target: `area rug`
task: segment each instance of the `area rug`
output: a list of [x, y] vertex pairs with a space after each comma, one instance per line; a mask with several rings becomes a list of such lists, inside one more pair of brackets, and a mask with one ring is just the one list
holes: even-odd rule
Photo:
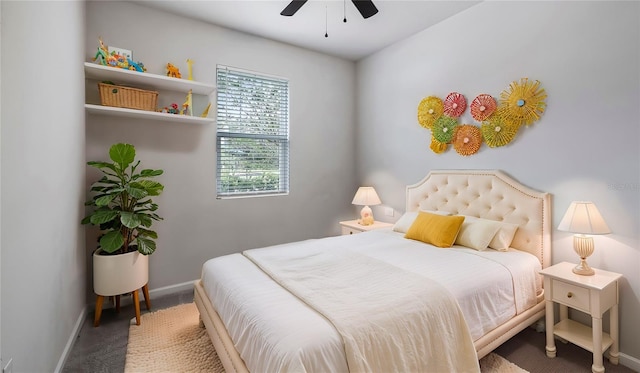
[[[199, 313], [194, 303], [189, 303], [141, 315], [141, 325], [131, 324], [125, 366], [125, 373], [193, 372], [224, 373], [224, 369], [207, 334], [205, 329], [199, 326]], [[528, 373], [526, 371], [496, 354], [492, 353], [480, 360], [481, 373]]]

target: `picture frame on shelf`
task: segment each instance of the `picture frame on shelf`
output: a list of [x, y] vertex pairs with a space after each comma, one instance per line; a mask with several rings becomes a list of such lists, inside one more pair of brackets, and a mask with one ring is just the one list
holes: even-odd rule
[[124, 57], [128, 59], [133, 61], [133, 55], [131, 50], [126, 49], [113, 46], [108, 46], [108, 51], [109, 55], [116, 54]]

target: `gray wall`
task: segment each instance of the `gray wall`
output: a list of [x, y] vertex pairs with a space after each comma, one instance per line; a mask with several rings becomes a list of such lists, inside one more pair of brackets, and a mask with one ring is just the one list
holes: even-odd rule
[[78, 223], [83, 214], [84, 174], [84, 125], [82, 61], [84, 57], [84, 2], [24, 2], [2, 1], [2, 66], [1, 161], [2, 175], [1, 238], [2, 256], [1, 269], [2, 323], [1, 336], [3, 361], [13, 358], [14, 372], [51, 372], [62, 363], [59, 359], [70, 346], [70, 337], [85, 311], [85, 265], [84, 229]]
[[[193, 59], [194, 80], [215, 84], [216, 63], [288, 78], [290, 82], [290, 194], [286, 196], [223, 200], [216, 200], [215, 177], [216, 159], [215, 154], [216, 125], [190, 125], [96, 116], [87, 116], [86, 155], [88, 160], [107, 159], [107, 148], [116, 141], [134, 144], [144, 167], [164, 169], [165, 173], [159, 180], [165, 184], [165, 191], [157, 200], [160, 206], [159, 213], [166, 219], [154, 226], [159, 233], [158, 248], [150, 260], [150, 289], [156, 289], [198, 279], [202, 265], [207, 259], [255, 247], [339, 234], [338, 220], [352, 217], [353, 209], [350, 203], [355, 191], [355, 63], [245, 34], [129, 3], [119, 2], [87, 2], [86, 61], [95, 55], [99, 35], [107, 44], [133, 50], [133, 59], [142, 61], [151, 73], [164, 74], [166, 62], [172, 62], [186, 75], [186, 58]], [[95, 245], [95, 233], [88, 230], [87, 245]], [[183, 102], [184, 94], [174, 98], [160, 93], [160, 98]], [[91, 170], [87, 170], [88, 180], [93, 181], [98, 176]], [[87, 86], [88, 96], [96, 90], [93, 83]], [[115, 19], [124, 27], [112, 27]], [[215, 93], [212, 98], [215, 108]]]
[[[383, 202], [401, 213], [404, 209], [404, 186], [419, 180], [432, 169], [500, 169], [533, 188], [553, 193], [553, 226], [557, 226], [571, 200], [593, 200], [614, 233], [595, 237], [596, 252], [588, 259], [591, 266], [624, 274], [620, 290], [621, 346], [624, 363], [640, 364], [640, 345], [636, 342], [640, 331], [640, 229], [639, 103], [640, 99], [640, 2], [483, 2], [441, 23], [360, 61], [357, 66], [358, 166], [359, 182], [375, 186]], [[416, 120], [418, 102], [428, 95], [443, 97], [454, 90], [465, 95], [469, 103], [479, 93], [488, 93], [496, 97], [514, 81], [522, 77], [540, 80], [548, 95], [547, 108], [540, 121], [521, 129], [514, 141], [506, 147], [492, 149], [484, 145], [476, 155], [461, 157], [452, 148], [440, 156], [429, 149], [430, 132], [420, 127]], [[553, 231], [553, 262], [576, 261], [570, 233]], [[467, 110], [461, 123], [475, 123]], [[386, 219], [380, 206], [373, 212], [381, 219]]]

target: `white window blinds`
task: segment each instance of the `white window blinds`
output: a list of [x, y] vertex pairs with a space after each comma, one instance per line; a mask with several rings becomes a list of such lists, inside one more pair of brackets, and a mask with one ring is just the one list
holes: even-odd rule
[[219, 198], [241, 196], [285, 194], [289, 193], [289, 95], [288, 80], [245, 71], [223, 66], [217, 66], [217, 194]]

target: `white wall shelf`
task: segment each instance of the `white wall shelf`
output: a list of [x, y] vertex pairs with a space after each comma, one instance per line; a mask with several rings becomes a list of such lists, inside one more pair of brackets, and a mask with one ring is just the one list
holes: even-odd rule
[[125, 83], [137, 85], [151, 86], [159, 90], [167, 90], [183, 92], [187, 92], [191, 89], [193, 94], [208, 95], [212, 93], [215, 89], [214, 85], [183, 79], [174, 78], [160, 75], [127, 70], [119, 68], [105, 66], [85, 61], [84, 65], [85, 77], [89, 79], [114, 81], [114, 83], [119, 84]]
[[[106, 66], [88, 62], [84, 63], [85, 78], [101, 81], [112, 81], [116, 84], [120, 84], [141, 87], [148, 87], [157, 90], [174, 91], [186, 93], [190, 90], [196, 95], [209, 95], [216, 90], [214, 85], [183, 79], [173, 78], [155, 74], [144, 73]], [[124, 117], [128, 118], [157, 120], [182, 123], [203, 124], [211, 124], [215, 119], [156, 112], [90, 104], [86, 103], [85, 106], [86, 111], [91, 114]]]
[[210, 124], [214, 122], [214, 118], [205, 118], [194, 116], [171, 114], [149, 111], [131, 109], [89, 104], [85, 104], [86, 111], [91, 114], [103, 115], [141, 119], [157, 120], [173, 122], [197, 124]]

